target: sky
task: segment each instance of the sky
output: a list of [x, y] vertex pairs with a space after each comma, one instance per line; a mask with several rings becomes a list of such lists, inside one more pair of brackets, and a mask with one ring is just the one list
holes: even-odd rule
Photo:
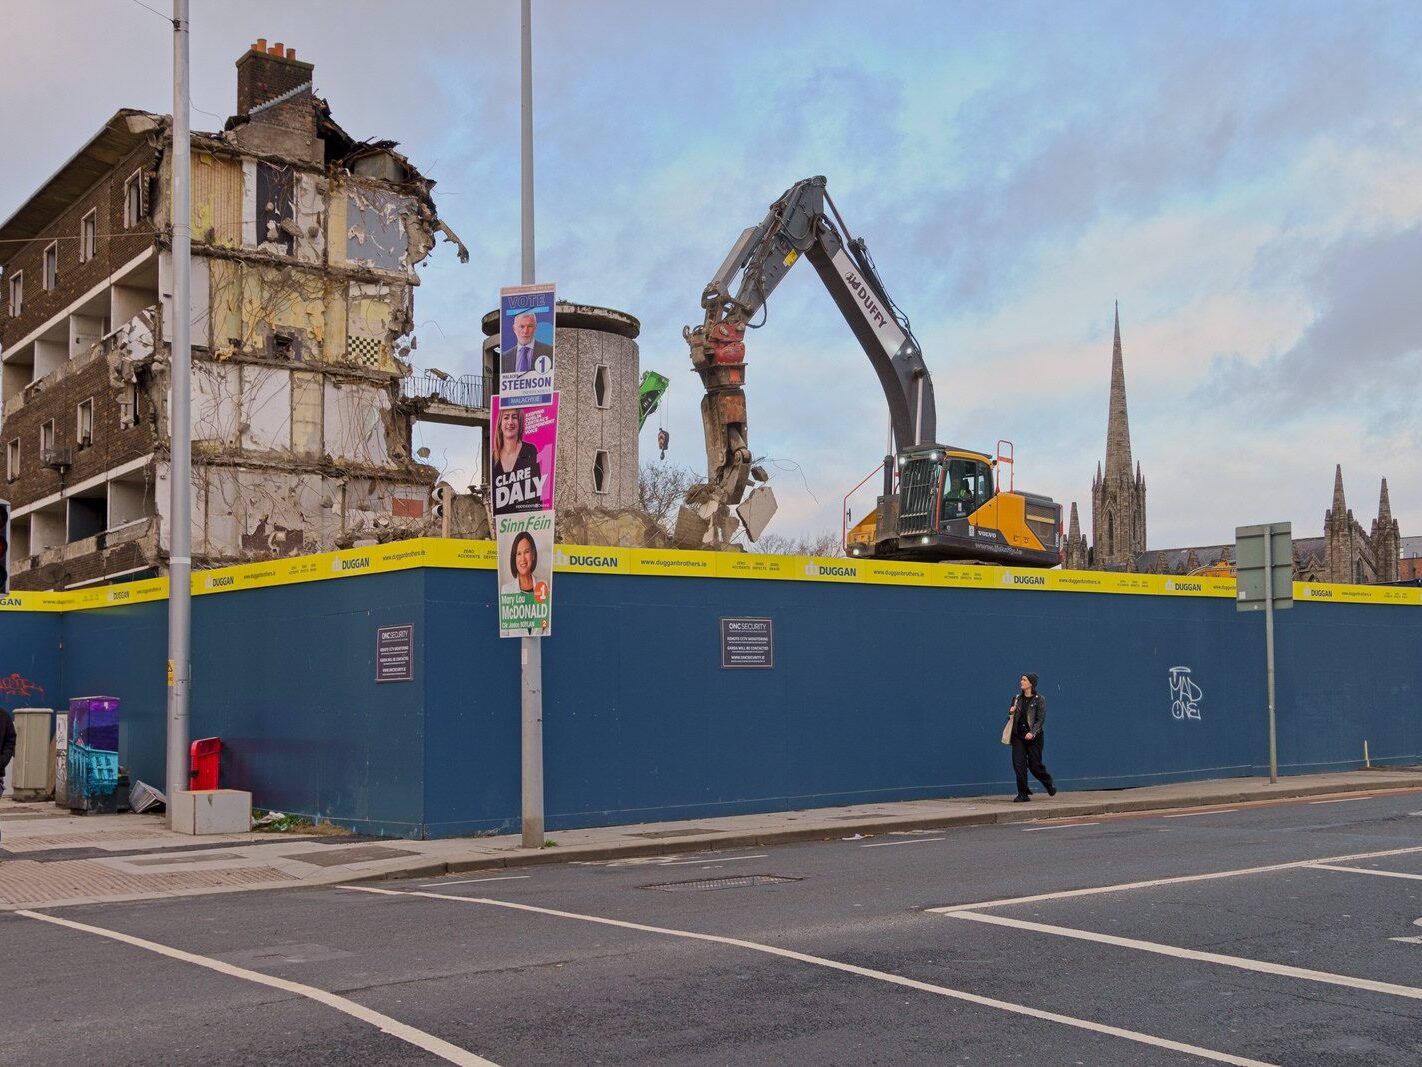
[[[681, 328], [701, 321], [700, 292], [740, 232], [798, 178], [822, 173], [849, 228], [866, 242], [894, 301], [909, 316], [935, 383], [940, 441], [988, 451], [1002, 438], [1016, 446], [1015, 486], [1079, 504], [1088, 524], [1091, 476], [1104, 456], [1113, 310], [1119, 301], [1134, 453], [1147, 481], [1150, 548], [1232, 541], [1235, 525], [1290, 520], [1298, 535], [1318, 535], [1341, 462], [1353, 514], [1368, 527], [1385, 476], [1404, 537], [1422, 532], [1422, 9], [1411, 3], [999, 3], [725, 0], [714, 7], [663, 0], [534, 0], [537, 275], [567, 299], [621, 309], [641, 319], [640, 364], [672, 379], [663, 410], [642, 432], [642, 458], [654, 460], [657, 422], [672, 434], [667, 461], [704, 469], [698, 393]], [[427, 2], [192, 0], [193, 127], [218, 130], [235, 105], [235, 61], [257, 36], [286, 43], [315, 65], [315, 88], [354, 137], [393, 138], [436, 186], [439, 212], [472, 250], [465, 265], [444, 245], [425, 263], [416, 297], [417, 365], [477, 374], [481, 316], [520, 275], [517, 0]], [[769, 466], [781, 508], [769, 530], [792, 537], [840, 528], [844, 496], [882, 458], [887, 409], [875, 375], [812, 269], [800, 267], [772, 295], [765, 326], [747, 336], [751, 447]], [[121, 106], [171, 111], [171, 30], [139, 0], [0, 1], [8, 31], [0, 35], [0, 217], [7, 217]], [[427, 425], [415, 433], [454, 485], [468, 484], [480, 459], [471, 431]]]

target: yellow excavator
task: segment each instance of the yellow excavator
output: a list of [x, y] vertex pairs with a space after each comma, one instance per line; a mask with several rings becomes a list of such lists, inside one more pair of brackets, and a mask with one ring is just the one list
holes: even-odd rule
[[931, 379], [908, 321], [887, 294], [862, 238], [851, 239], [821, 175], [798, 181], [771, 206], [763, 222], [744, 231], [703, 293], [704, 323], [684, 331], [693, 364], [707, 390], [701, 406], [708, 464], [708, 482], [694, 487], [678, 517], [678, 538], [720, 548], [742, 531], [751, 542], [759, 538], [775, 507], [770, 487], [760, 484], [747, 495], [749, 482], [767, 480], [749, 449], [745, 395], [745, 331], [789, 269], [803, 256], [811, 262], [875, 370], [888, 403], [894, 453], [884, 457], [878, 506], [845, 533], [847, 554], [870, 558], [976, 562], [1051, 567], [1062, 562], [1061, 506], [1046, 496], [1018, 491], [1002, 475], [1013, 468], [1011, 445], [999, 441], [996, 455], [936, 443], [936, 409]]

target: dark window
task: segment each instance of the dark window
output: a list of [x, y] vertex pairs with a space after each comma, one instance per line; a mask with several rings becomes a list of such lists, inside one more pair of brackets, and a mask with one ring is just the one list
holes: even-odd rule
[[993, 496], [992, 474], [991, 467], [983, 462], [952, 457], [945, 463], [941, 510], [942, 520], [964, 518], [986, 504]]
[[79, 258], [81, 262], [86, 262], [94, 257], [97, 252], [97, 239], [96, 210], [90, 210], [81, 221]]
[[604, 365], [599, 365], [595, 367], [594, 382], [594, 393], [596, 406], [600, 408], [609, 408], [610, 376], [608, 367]]
[[136, 225], [146, 214], [146, 202], [143, 173], [139, 171], [131, 175], [124, 183], [124, 228], [130, 228]]
[[256, 175], [257, 245], [269, 251], [280, 251], [290, 255], [293, 250], [293, 235], [286, 227], [294, 225], [293, 173], [290, 168], [258, 162]]
[[607, 485], [609, 477], [609, 461], [608, 452], [599, 449], [595, 454], [593, 465], [593, 481], [595, 493], [608, 493]]

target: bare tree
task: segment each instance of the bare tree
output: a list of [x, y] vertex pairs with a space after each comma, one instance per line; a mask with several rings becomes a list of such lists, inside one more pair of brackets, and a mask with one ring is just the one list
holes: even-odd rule
[[659, 462], [648, 462], [643, 464], [639, 472], [638, 494], [640, 507], [648, 514], [670, 535], [674, 530], [677, 512], [684, 500], [686, 493], [691, 486], [704, 479], [689, 467]]
[[775, 534], [764, 534], [759, 541], [747, 546], [747, 550], [759, 554], [835, 557], [842, 556], [844, 552], [839, 532], [826, 531], [817, 535], [793, 538]]

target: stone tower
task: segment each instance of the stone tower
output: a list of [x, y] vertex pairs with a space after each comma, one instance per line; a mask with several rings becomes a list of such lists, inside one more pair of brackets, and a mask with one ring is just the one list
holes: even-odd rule
[[1065, 569], [1076, 570], [1089, 569], [1090, 555], [1086, 539], [1081, 530], [1077, 504], [1074, 500], [1070, 508], [1070, 519], [1064, 551], [1063, 565]]
[[[639, 453], [638, 448], [639, 320], [627, 313], [607, 308], [558, 300], [555, 313], [556, 345], [554, 382], [560, 396], [556, 491], [556, 506], [561, 510], [579, 507], [621, 510], [638, 504]], [[497, 380], [498, 311], [492, 311], [482, 318], [484, 372], [487, 380]], [[487, 427], [482, 441], [485, 458], [489, 447]]]
[[1099, 466], [1092, 487], [1092, 533], [1091, 566], [1102, 569], [1128, 566], [1135, 555], [1146, 550], [1146, 487], [1138, 463], [1133, 469], [1119, 319], [1118, 305], [1115, 320], [1105, 468]]
[[1401, 549], [1400, 525], [1391, 515], [1387, 479], [1383, 478], [1381, 484], [1378, 516], [1373, 524], [1369, 539], [1371, 547], [1375, 582], [1394, 582], [1399, 580]]
[[1397, 581], [1401, 554], [1400, 524], [1392, 517], [1386, 478], [1381, 483], [1378, 514], [1369, 531], [1365, 531], [1346, 504], [1340, 464], [1336, 469], [1332, 507], [1326, 512], [1324, 524], [1324, 552], [1323, 581], [1350, 584], [1372, 584]]
[[1338, 583], [1353, 583], [1358, 581], [1357, 573], [1358, 543], [1355, 530], [1356, 524], [1351, 511], [1347, 508], [1340, 465], [1336, 465], [1332, 505], [1325, 515], [1324, 528], [1324, 564], [1326, 581]]

